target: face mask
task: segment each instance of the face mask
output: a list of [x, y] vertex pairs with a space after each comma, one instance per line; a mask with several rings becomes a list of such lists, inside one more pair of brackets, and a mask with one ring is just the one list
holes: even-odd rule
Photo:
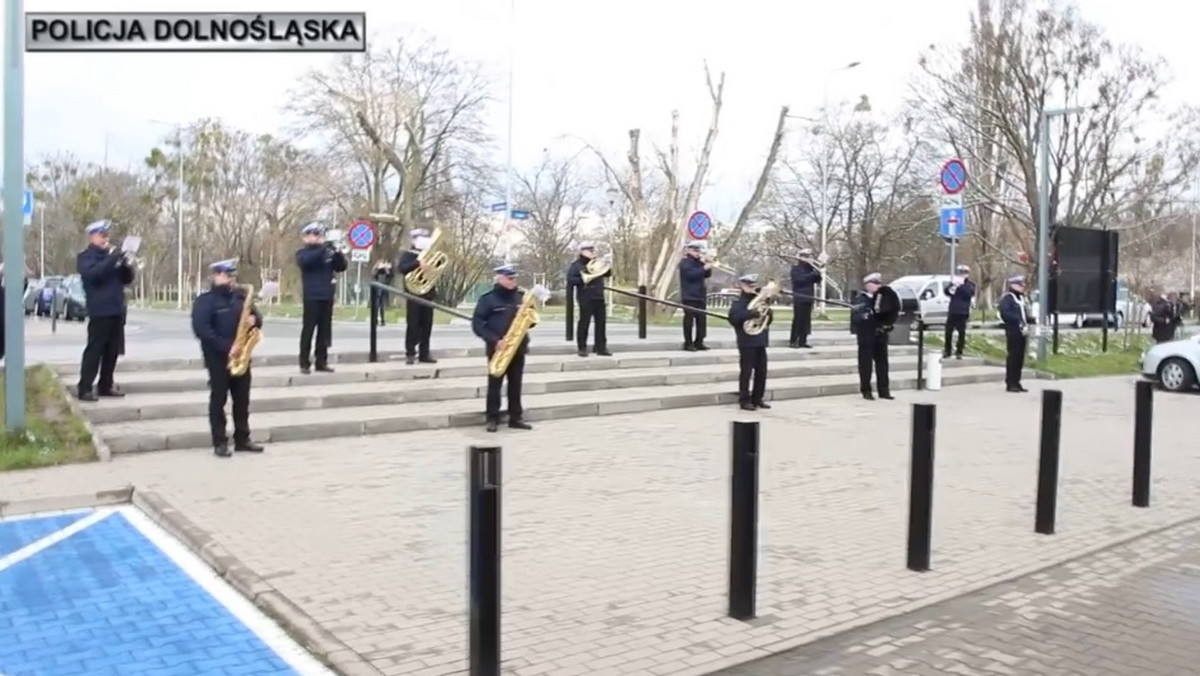
[[431, 238], [423, 236], [414, 238], [413, 242], [414, 248], [419, 250], [423, 250], [427, 249], [431, 242]]

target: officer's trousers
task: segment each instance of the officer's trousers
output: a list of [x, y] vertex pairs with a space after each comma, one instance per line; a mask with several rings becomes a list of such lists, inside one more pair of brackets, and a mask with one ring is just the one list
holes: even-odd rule
[[747, 348], [739, 348], [739, 403], [743, 404], [754, 403], [761, 403], [764, 399], [767, 374], [767, 347], [749, 347]]
[[328, 362], [328, 349], [332, 343], [332, 326], [333, 300], [304, 300], [303, 309], [302, 329], [300, 335], [300, 350], [299, 359], [300, 367], [310, 367], [313, 354], [313, 347], [314, 332], [316, 337], [315, 354], [315, 363], [318, 368], [326, 366]]
[[[486, 420], [498, 422], [500, 417], [501, 401], [501, 392], [504, 381], [507, 381], [507, 408], [509, 422], [521, 420], [523, 413], [521, 401], [521, 396], [525, 355], [518, 351], [510, 363], [507, 370], [503, 376], [499, 377], [488, 376], [486, 399]], [[488, 356], [489, 361], [493, 353], [493, 349], [488, 349]]]
[[251, 379], [251, 373], [249, 369], [243, 375], [235, 377], [229, 373], [227, 365], [213, 361], [206, 364], [210, 381], [210, 395], [208, 412], [213, 446], [222, 445], [228, 442], [226, 426], [227, 422], [224, 410], [227, 399], [232, 399], [232, 412], [234, 431], [233, 441], [238, 444], [250, 443], [249, 414]]
[[886, 334], [874, 334], [864, 337], [860, 336], [858, 342], [858, 369], [860, 384], [860, 391], [864, 394], [872, 393], [871, 379], [873, 370], [879, 395], [884, 396], [890, 394], [890, 384], [888, 354], [888, 338]]
[[578, 351], [586, 351], [590, 325], [594, 322], [595, 326], [595, 335], [593, 345], [593, 352], [606, 351], [607, 338], [606, 333], [606, 302], [602, 299], [579, 299], [577, 304], [579, 313], [576, 335]]
[[793, 315], [789, 343], [795, 344], [805, 345], [811, 332], [811, 319], [813, 307], [813, 302], [806, 300], [793, 300]]
[[406, 357], [414, 357], [419, 356], [420, 360], [430, 358], [430, 347], [431, 335], [434, 322], [434, 312], [433, 308], [411, 301], [406, 301], [406, 320], [405, 349]]
[[965, 336], [969, 315], [948, 315], [946, 322], [943, 356], [948, 358], [951, 354], [953, 338], [957, 333], [957, 342], [953, 345], [955, 355], [962, 356], [965, 344]]
[[[702, 312], [694, 312], [684, 311], [682, 321], [685, 346], [703, 345], [706, 336], [707, 324], [707, 315]], [[701, 310], [706, 309], [706, 300], [682, 300], [680, 304]]]
[[1027, 351], [1027, 338], [1019, 329], [1005, 329], [1006, 348], [1006, 372], [1005, 381], [1008, 388], [1021, 388], [1021, 378]]
[[[94, 383], [100, 393], [112, 392], [114, 385], [114, 373], [118, 357], [123, 345], [123, 327], [124, 321], [122, 316], [92, 317], [88, 321], [86, 346], [83, 352], [78, 389], [79, 394], [91, 392]], [[99, 382], [95, 381], [99, 373]]]

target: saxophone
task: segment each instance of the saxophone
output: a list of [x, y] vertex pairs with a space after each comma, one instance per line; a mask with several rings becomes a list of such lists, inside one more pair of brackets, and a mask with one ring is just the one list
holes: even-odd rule
[[539, 300], [544, 301], [550, 297], [549, 291], [540, 285], [536, 285], [530, 290], [525, 292], [521, 303], [513, 320], [503, 338], [504, 348], [495, 352], [489, 362], [489, 375], [498, 378], [505, 375], [512, 360], [522, 346], [530, 330], [539, 323], [539, 318], [534, 301]]
[[245, 297], [234, 341], [234, 347], [238, 348], [237, 357], [230, 357], [228, 368], [230, 375], [237, 377], [245, 374], [249, 368], [253, 350], [262, 341], [262, 332], [257, 326], [252, 328], [246, 326], [246, 321], [254, 309], [253, 299], [255, 290], [253, 285], [245, 284], [237, 287], [245, 291]]

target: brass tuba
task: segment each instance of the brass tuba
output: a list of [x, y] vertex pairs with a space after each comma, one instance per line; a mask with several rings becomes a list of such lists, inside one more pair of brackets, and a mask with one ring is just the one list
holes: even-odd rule
[[608, 273], [612, 267], [612, 262], [611, 253], [605, 256], [592, 258], [581, 274], [584, 284], [588, 284], [593, 280], [601, 277]]
[[254, 306], [254, 295], [255, 289], [253, 285], [245, 284], [237, 287], [244, 290], [246, 294], [235, 337], [233, 344], [238, 350], [237, 356], [229, 359], [228, 370], [231, 375], [237, 377], [245, 374], [249, 368], [253, 350], [262, 340], [262, 330], [256, 326], [251, 328], [246, 326], [246, 320], [252, 313]]
[[760, 311], [760, 316], [751, 318], [743, 322], [743, 330], [745, 334], [753, 336], [761, 334], [770, 323], [771, 315], [770, 305], [774, 298], [780, 294], [780, 286], [774, 281], [769, 281], [748, 304], [748, 309]]
[[437, 247], [442, 241], [443, 234], [441, 229], [437, 228], [432, 233], [428, 247], [420, 252], [417, 260], [424, 265], [415, 269], [405, 276], [405, 289], [414, 294], [423, 296], [433, 289], [438, 279], [450, 262], [448, 254]]
[[539, 318], [534, 301], [539, 300], [544, 302], [551, 295], [547, 289], [539, 285], [535, 285], [532, 289], [525, 292], [521, 303], [511, 324], [503, 337], [504, 347], [493, 354], [489, 362], [489, 375], [498, 378], [504, 376], [512, 360], [522, 346], [530, 330], [537, 325]]

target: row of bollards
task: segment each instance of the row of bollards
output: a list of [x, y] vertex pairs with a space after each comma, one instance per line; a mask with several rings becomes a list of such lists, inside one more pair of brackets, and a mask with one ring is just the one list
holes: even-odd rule
[[[501, 448], [472, 446], [469, 450], [469, 676], [500, 676], [501, 554]], [[731, 447], [728, 617], [748, 621], [756, 616], [760, 423], [737, 421], [732, 424]], [[909, 571], [924, 572], [931, 570], [936, 405], [915, 403], [912, 413], [909, 510], [906, 564]], [[1055, 533], [1063, 398], [1061, 390], [1043, 391], [1035, 522], [1035, 533], [1050, 535]], [[1132, 504], [1137, 507], [1150, 506], [1153, 384], [1139, 381], [1136, 388]]]

